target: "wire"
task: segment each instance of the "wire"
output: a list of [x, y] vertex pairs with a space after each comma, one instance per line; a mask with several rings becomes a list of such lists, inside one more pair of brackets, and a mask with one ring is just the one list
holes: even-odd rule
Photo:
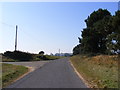
[[[36, 38], [32, 36], [27, 32], [24, 31], [26, 30], [23, 30], [19, 25], [18, 27], [18, 31], [20, 31], [31, 40], [32, 39], [34, 41], [38, 42], [39, 41], [38, 38]], [[15, 25], [11, 25], [4, 22], [1, 22], [1, 24], [2, 24], [9, 27], [14, 28], [15, 28]]]
[[18, 27], [21, 32], [31, 40], [31, 39], [36, 42], [40, 41], [38, 39], [38, 38], [33, 37], [33, 36], [24, 30], [19, 26], [20, 27]]
[[13, 25], [8, 24], [4, 22], [2, 22], [0, 23], [9, 27], [15, 28], [15, 26]]

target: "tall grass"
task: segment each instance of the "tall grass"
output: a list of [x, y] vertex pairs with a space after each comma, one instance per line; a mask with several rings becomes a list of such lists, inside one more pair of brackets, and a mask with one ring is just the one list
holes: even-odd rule
[[84, 77], [82, 78], [86, 78], [84, 79], [89, 83], [90, 87], [99, 88], [118, 88], [118, 60], [120, 60], [120, 58], [116, 55], [111, 56], [107, 55], [102, 55], [89, 57], [85, 55], [77, 55], [79, 56], [74, 56], [70, 58], [71, 60], [71, 61], [80, 74]]

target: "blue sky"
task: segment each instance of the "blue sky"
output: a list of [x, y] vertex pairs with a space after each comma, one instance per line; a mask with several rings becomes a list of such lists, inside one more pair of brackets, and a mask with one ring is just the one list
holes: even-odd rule
[[1, 28], [0, 30], [2, 37], [2, 45], [1, 43], [2, 48], [0, 48], [0, 52], [3, 52], [8, 50], [12, 51], [14, 50], [15, 32], [15, 25], [18, 25], [18, 45], [17, 49], [22, 51], [34, 53], [37, 53], [42, 50], [47, 54], [54, 53], [52, 54], [57, 53], [59, 49], [64, 53], [66, 52], [68, 53], [72, 53], [72, 50], [74, 46], [78, 44], [78, 37], [80, 37], [82, 29], [86, 27], [84, 21], [94, 10], [98, 10], [99, 8], [108, 9], [111, 13], [113, 15], [116, 13], [114, 12], [118, 10], [118, 3], [116, 2], [90, 2], [8, 2], [10, 3], [5, 2], [7, 3], [2, 3], [2, 19], [0, 22], [0, 26], [2, 26], [2, 30]]

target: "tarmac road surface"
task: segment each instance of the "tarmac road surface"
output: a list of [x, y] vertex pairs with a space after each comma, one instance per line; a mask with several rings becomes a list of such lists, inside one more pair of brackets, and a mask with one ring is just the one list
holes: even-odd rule
[[[17, 81], [7, 87], [8, 88], [87, 88], [87, 87], [78, 76], [75, 72], [69, 61], [69, 58], [62, 58], [64, 59], [53, 60], [46, 63], [41, 67], [37, 68], [32, 72], [28, 74], [24, 77]], [[34, 64], [33, 66], [35, 66]]]

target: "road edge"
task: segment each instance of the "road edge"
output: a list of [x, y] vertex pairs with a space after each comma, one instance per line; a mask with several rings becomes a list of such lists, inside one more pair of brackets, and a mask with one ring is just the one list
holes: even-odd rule
[[11, 84], [21, 79], [27, 75], [35, 70], [35, 68], [27, 66], [23, 66], [28, 68], [28, 71], [20, 76], [16, 79], [11, 82]]
[[91, 86], [88, 82], [87, 84], [87, 82], [82, 76], [76, 69], [70, 60], [69, 61], [75, 72], [78, 76], [85, 84], [89, 89]]

